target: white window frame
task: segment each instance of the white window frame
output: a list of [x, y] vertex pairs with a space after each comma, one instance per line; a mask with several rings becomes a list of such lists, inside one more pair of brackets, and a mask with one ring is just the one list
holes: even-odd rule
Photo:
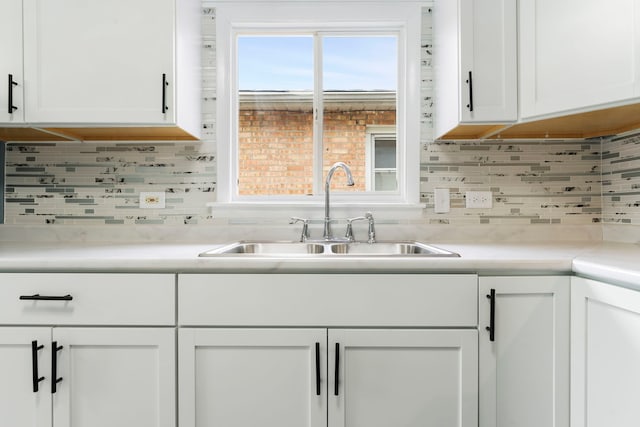
[[[421, 2], [413, 1], [368, 1], [348, 0], [337, 2], [305, 0], [291, 1], [254, 1], [234, 0], [205, 3], [205, 7], [216, 7], [217, 87], [217, 132], [217, 202], [210, 205], [218, 208], [222, 205], [307, 205], [318, 206], [323, 204], [324, 196], [319, 192], [313, 196], [248, 196], [240, 197], [237, 193], [237, 182], [233, 182], [237, 175], [237, 144], [230, 141], [237, 141], [237, 104], [236, 35], [240, 32], [281, 30], [284, 34], [310, 30], [340, 32], [375, 30], [396, 33], [399, 41], [398, 46], [397, 138], [398, 144], [398, 192], [394, 194], [356, 193], [332, 193], [332, 206], [419, 206], [420, 112], [420, 58]], [[322, 181], [314, 176], [314, 183]]]

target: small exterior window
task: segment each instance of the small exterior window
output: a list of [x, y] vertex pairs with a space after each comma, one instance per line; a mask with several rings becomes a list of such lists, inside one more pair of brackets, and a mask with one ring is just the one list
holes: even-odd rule
[[395, 126], [391, 126], [381, 127], [369, 127], [367, 130], [367, 188], [379, 192], [384, 191], [391, 192], [396, 191], [398, 187], [397, 172], [397, 148]]

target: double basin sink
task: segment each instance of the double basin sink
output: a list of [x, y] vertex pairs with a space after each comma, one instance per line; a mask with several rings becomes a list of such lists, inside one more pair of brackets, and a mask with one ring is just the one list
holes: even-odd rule
[[373, 243], [359, 242], [339, 242], [325, 241], [303, 242], [259, 241], [239, 241], [219, 248], [201, 253], [199, 257], [246, 256], [279, 257], [318, 256], [335, 256], [380, 257], [386, 256], [399, 257], [460, 257], [457, 253], [448, 251], [429, 245], [415, 241], [381, 241]]

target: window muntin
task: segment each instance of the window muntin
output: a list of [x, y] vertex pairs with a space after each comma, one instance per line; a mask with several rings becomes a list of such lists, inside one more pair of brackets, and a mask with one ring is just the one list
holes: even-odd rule
[[333, 35], [327, 31], [308, 34], [237, 34], [237, 58], [238, 70], [237, 189], [239, 197], [298, 196], [310, 196], [322, 193], [322, 180], [330, 166], [337, 161], [343, 161], [350, 166], [356, 182], [354, 188], [345, 187], [340, 180], [334, 180], [333, 185], [338, 191], [375, 192], [377, 187], [368, 185], [367, 146], [368, 142], [366, 128], [372, 125], [395, 125], [397, 112], [398, 35], [366, 32]]

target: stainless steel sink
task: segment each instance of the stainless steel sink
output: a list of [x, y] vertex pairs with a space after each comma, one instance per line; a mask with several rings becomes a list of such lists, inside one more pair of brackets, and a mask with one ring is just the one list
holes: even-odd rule
[[414, 241], [382, 241], [374, 243], [346, 242], [291, 242], [269, 241], [239, 241], [219, 248], [201, 253], [200, 257], [238, 256], [281, 257], [301, 257], [315, 256], [338, 257], [342, 256], [351, 257], [459, 257], [458, 254], [429, 245]]
[[265, 241], [240, 241], [224, 246], [220, 248], [202, 253], [199, 256], [203, 257], [207, 256], [230, 255], [252, 255], [275, 256], [285, 256], [315, 254], [320, 254], [325, 252], [324, 244], [291, 242]]
[[331, 251], [335, 254], [373, 256], [377, 255], [386, 256], [418, 256], [441, 257], [459, 257], [458, 254], [432, 246], [417, 242], [411, 241], [397, 241], [389, 242], [382, 241], [371, 244], [355, 242], [353, 243], [331, 245]]

